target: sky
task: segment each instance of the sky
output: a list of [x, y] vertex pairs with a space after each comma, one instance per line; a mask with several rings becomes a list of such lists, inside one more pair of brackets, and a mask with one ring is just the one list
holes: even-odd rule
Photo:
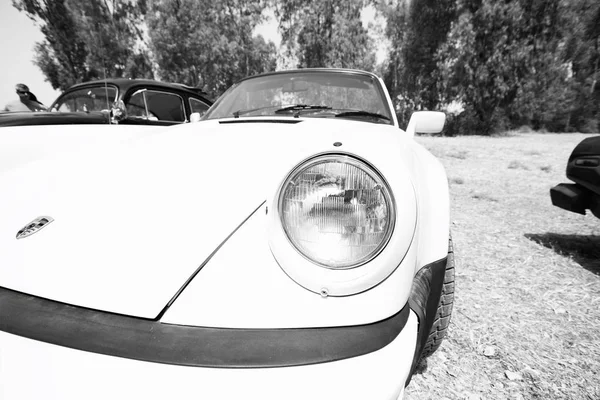
[[[2, 54], [0, 65], [0, 108], [4, 108], [5, 104], [18, 98], [15, 92], [15, 84], [24, 82], [43, 104], [48, 106], [57, 98], [60, 92], [56, 90], [46, 81], [40, 69], [32, 63], [35, 43], [43, 40], [43, 36], [37, 26], [23, 13], [14, 8], [11, 0], [0, 0], [0, 54]], [[267, 21], [256, 28], [255, 33], [260, 34], [267, 40], [272, 40], [278, 47], [281, 40], [272, 12], [267, 14]], [[374, 20], [374, 10], [368, 9], [363, 15], [363, 24]], [[384, 50], [380, 47], [378, 53], [378, 61], [382, 58]]]
[[13, 7], [11, 0], [0, 0], [0, 54], [2, 55], [0, 65], [0, 108], [4, 108], [5, 104], [18, 98], [15, 92], [15, 84], [20, 83], [25, 83], [41, 102], [47, 106], [51, 104], [60, 92], [54, 90], [50, 84], [44, 81], [44, 77], [39, 68], [33, 64], [33, 49], [36, 41], [42, 41], [43, 36], [39, 30], [27, 16]]

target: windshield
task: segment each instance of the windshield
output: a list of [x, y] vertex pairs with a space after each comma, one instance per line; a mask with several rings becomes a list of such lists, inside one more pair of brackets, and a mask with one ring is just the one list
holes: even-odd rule
[[392, 116], [386, 99], [378, 80], [370, 75], [338, 71], [300, 71], [261, 76], [245, 80], [233, 86], [209, 110], [204, 119], [213, 119], [246, 116], [276, 116], [346, 118], [357, 119], [378, 123], [393, 124]]
[[105, 86], [100, 86], [77, 89], [64, 94], [51, 106], [51, 111], [70, 112], [87, 112], [109, 110], [111, 106], [116, 99], [117, 95], [117, 87], [110, 85]]

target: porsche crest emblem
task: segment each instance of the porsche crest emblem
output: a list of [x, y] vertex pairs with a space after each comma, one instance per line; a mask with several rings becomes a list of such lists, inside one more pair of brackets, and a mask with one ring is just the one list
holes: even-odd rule
[[39, 217], [32, 221], [20, 230], [18, 232], [15, 239], [21, 239], [32, 235], [38, 232], [54, 220], [52, 217], [44, 216]]

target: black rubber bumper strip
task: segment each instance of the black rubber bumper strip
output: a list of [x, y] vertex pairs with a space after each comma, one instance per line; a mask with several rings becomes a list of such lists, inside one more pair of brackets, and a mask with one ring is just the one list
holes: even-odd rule
[[297, 366], [329, 362], [359, 356], [379, 350], [394, 340], [405, 326], [410, 311], [408, 305], [391, 317], [374, 323], [354, 326], [315, 328], [281, 329], [239, 329], [200, 327], [169, 324], [151, 320], [103, 312], [69, 305], [28, 295], [0, 287], [0, 331], [39, 341], [95, 353], [145, 361], [187, 366], [226, 368], [256, 368]]

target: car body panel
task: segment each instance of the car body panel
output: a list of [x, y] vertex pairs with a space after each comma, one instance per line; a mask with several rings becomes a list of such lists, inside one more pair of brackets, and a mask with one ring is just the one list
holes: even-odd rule
[[100, 124], [106, 124], [110, 123], [110, 117], [108, 113], [102, 113], [96, 112], [92, 113], [70, 112], [26, 112], [0, 113], [0, 126], [6, 127], [11, 126], [34, 125], [77, 125]]
[[[279, 124], [250, 124], [241, 134], [238, 126], [211, 121], [166, 129], [162, 132], [120, 143], [118, 149], [112, 149], [108, 163], [104, 149], [79, 153], [32, 163], [2, 176], [0, 184], [7, 190], [0, 243], [4, 260], [0, 269], [0, 278], [7, 288], [85, 307], [150, 318], [155, 317], [190, 276], [237, 226], [268, 198], [284, 176], [262, 171], [287, 171], [310, 155], [331, 150], [333, 143], [343, 138], [345, 151], [358, 151], [392, 180], [394, 166], [406, 159], [406, 169], [413, 169], [409, 141], [403, 141], [401, 130], [379, 125], [372, 133], [372, 141], [365, 144], [359, 129], [364, 122], [307, 120], [289, 127], [283, 135]], [[14, 236], [19, 229], [41, 214], [51, 216], [56, 221], [41, 233], [13, 244]], [[213, 148], [228, 148], [226, 159], [213, 152]], [[390, 157], [384, 149], [393, 149], [395, 157]], [[228, 168], [233, 161], [244, 168]], [[97, 243], [102, 243], [105, 251], [97, 252]], [[111, 296], [105, 296], [106, 287], [111, 287]], [[197, 171], [190, 176], [179, 171]], [[178, 205], [165, 212], [167, 204]], [[58, 281], [57, 285], [48, 285], [48, 280]], [[89, 280], [90, 271], [95, 271], [93, 280]], [[220, 189], [215, 193], [209, 193], [212, 187]], [[400, 213], [398, 226], [403, 227]], [[401, 296], [406, 300], [406, 290]]]
[[593, 136], [595, 137], [586, 138], [575, 147], [569, 159], [566, 171], [567, 177], [588, 190], [600, 196], [600, 136]]
[[[45, 312], [45, 317], [30, 321], [13, 317], [0, 322], [0, 397], [15, 399], [135, 398], [196, 397], [231, 399], [246, 397], [271, 399], [316, 397], [389, 400], [400, 398], [422, 351], [421, 338], [428, 335], [425, 318], [431, 317], [440, 296], [449, 243], [449, 200], [447, 178], [441, 163], [413, 139], [413, 131], [442, 129], [443, 115], [424, 113], [417, 115], [408, 133], [400, 129], [383, 81], [370, 73], [338, 69], [327, 102], [347, 88], [338, 108], [318, 103], [283, 105], [260, 98], [275, 115], [242, 115], [233, 108], [224, 117], [168, 127], [67, 125], [5, 127], [0, 129], [0, 184], [0, 284], [4, 294], [0, 301], [10, 305], [11, 293], [22, 300], [18, 309]], [[312, 261], [295, 246], [285, 232], [281, 194], [297, 185], [300, 189], [285, 199], [312, 231], [318, 230], [333, 249], [322, 264]], [[360, 334], [385, 327], [400, 315], [405, 319], [395, 332], [376, 332], [392, 341], [367, 343], [368, 353], [353, 353], [346, 359], [325, 341], [324, 332], [351, 330]], [[285, 329], [307, 338], [318, 356], [307, 362], [276, 360], [286, 347], [267, 340], [267, 331], [278, 334]], [[176, 331], [192, 343], [202, 331], [211, 355], [191, 364]], [[328, 156], [336, 168], [316, 171], [299, 184], [291, 180], [299, 167]], [[224, 349], [250, 347], [256, 337], [274, 356], [254, 355], [255, 363]], [[367, 249], [368, 257], [338, 267], [327, 264], [339, 249], [345, 245], [351, 258]], [[76, 334], [46, 314], [59, 311], [70, 326], [95, 335], [74, 339]], [[352, 108], [371, 98], [373, 86], [382, 98], [361, 110]], [[144, 358], [150, 342], [166, 353]], [[216, 330], [225, 330], [232, 341], [209, 339]], [[175, 343], [181, 358], [171, 363], [168, 343]], [[319, 85], [329, 86], [325, 69], [318, 69]], [[108, 351], [102, 332], [114, 328]], [[382, 101], [387, 104], [381, 113], [369, 107]], [[317, 200], [303, 199], [316, 186]], [[354, 96], [365, 87], [370, 97]], [[365, 334], [364, 341], [376, 341], [375, 335]], [[18, 233], [29, 228], [30, 236], [20, 237]], [[340, 86], [350, 75], [353, 85]], [[120, 342], [118, 334], [134, 336]], [[36, 385], [26, 385], [35, 376]]]
[[[274, 328], [344, 326], [372, 323], [387, 318], [396, 313], [406, 304], [411, 286], [404, 283], [412, 279], [417, 246], [412, 247], [393, 273], [378, 286], [357, 296], [338, 297], [334, 296], [322, 297], [302, 287], [289, 278], [274, 258], [267, 241], [268, 222], [264, 206], [259, 211], [231, 237], [203, 268], [199, 274], [169, 309], [161, 320], [168, 323], [201, 326], [215, 326], [231, 328]], [[217, 301], [226, 296], [228, 301]], [[199, 308], [200, 304], [211, 305]]]
[[411, 310], [408, 304], [393, 316], [374, 323], [335, 327], [253, 329], [249, 328], [236, 329], [172, 324], [157, 320], [144, 319], [78, 307], [14, 291], [0, 287], [0, 329], [8, 333], [47, 343], [94, 353], [144, 361], [177, 365], [214, 368], [265, 368], [309, 365], [335, 361], [365, 355], [389, 345], [402, 331], [406, 326]]
[[[0, 279], [5, 287], [51, 299], [85, 307], [150, 318], [155, 317], [191, 274], [230, 233], [265, 200], [260, 188], [248, 179], [239, 180], [239, 172], [225, 167], [230, 161], [216, 157], [204, 140], [192, 129], [188, 134], [191, 145], [181, 148], [172, 138], [160, 141], [160, 135], [150, 135], [144, 142], [125, 143], [108, 158], [103, 151], [72, 154], [25, 165], [0, 177], [1, 184], [4, 189], [0, 246], [3, 259], [0, 268]], [[41, 214], [50, 216], [56, 220], [44, 231], [15, 242], [15, 232]], [[219, 192], [207, 195], [206, 188], [219, 187]], [[207, 173], [208, 169], [221, 169], [224, 173]], [[191, 176], [176, 171], [198, 171]], [[244, 192], [243, 203], [234, 194]]]
[[550, 194], [553, 205], [569, 211], [585, 215], [587, 210], [590, 210], [593, 215], [600, 219], [600, 136], [594, 136], [582, 140], [573, 150], [568, 160], [566, 171], [566, 176], [576, 183], [565, 183], [559, 184], [550, 189]]
[[5, 174], [9, 171], [18, 169], [24, 165], [50, 158], [60, 158], [78, 154], [93, 152], [99, 153], [108, 151], [120, 143], [137, 140], [135, 138], [144, 138], [159, 132], [155, 126], [137, 126], [115, 125], [107, 129], [105, 125], [73, 125], [69, 124], [51, 128], [39, 125], [26, 127], [18, 126], [0, 128], [0, 174]]
[[[417, 318], [411, 313], [406, 329], [389, 345], [378, 351], [359, 357], [328, 363], [305, 366], [280, 368], [236, 369], [189, 367], [151, 363], [95, 354], [43, 343], [0, 332], [0, 398], [26, 400], [51, 399], [72, 400], [84, 398], [91, 400], [104, 400], [108, 398], [187, 398], [191, 396], [201, 398], [237, 399], [246, 398], [251, 394], [260, 394], [260, 398], [267, 400], [290, 399], [302, 399], [318, 397], [353, 399], [375, 398], [383, 400], [396, 400], [404, 389], [404, 378], [408, 375], [410, 366], [402, 360], [410, 357], [414, 351]], [[36, 376], [36, 383], [32, 384], [31, 378]]]
[[423, 267], [445, 257], [447, 253], [448, 232], [450, 232], [450, 201], [447, 176], [444, 168], [440, 161], [419, 144], [415, 142], [412, 148], [416, 164], [422, 166], [415, 169], [413, 178], [417, 185], [417, 202], [422, 210], [428, 210], [420, 213], [415, 234], [419, 248], [417, 260], [415, 264], [415, 273]]

